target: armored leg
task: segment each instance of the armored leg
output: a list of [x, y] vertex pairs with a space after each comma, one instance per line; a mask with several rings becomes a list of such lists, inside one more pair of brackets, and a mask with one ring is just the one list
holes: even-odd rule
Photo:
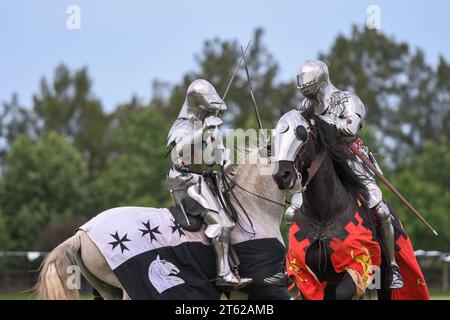
[[378, 221], [378, 228], [386, 248], [392, 272], [392, 280], [390, 286], [391, 289], [399, 289], [403, 287], [403, 280], [401, 275], [397, 264], [395, 258], [395, 246], [394, 229], [392, 223], [392, 217], [388, 208], [384, 201], [382, 201], [372, 209]]
[[[399, 271], [399, 268], [395, 260], [395, 247], [394, 230], [392, 224], [392, 218], [389, 210], [382, 197], [382, 193], [376, 182], [374, 174], [358, 157], [347, 162], [353, 170], [362, 180], [366, 185], [369, 195], [368, 204], [375, 216], [377, 220], [378, 229], [386, 248], [392, 272], [392, 279], [390, 285], [390, 289], [398, 289], [403, 287], [403, 280]], [[360, 151], [370, 159], [379, 172], [382, 172], [376, 160], [366, 146]]]
[[192, 215], [196, 215], [200, 214], [203, 209], [197, 205], [195, 205], [197, 201], [189, 201], [190, 199], [187, 192], [188, 188], [192, 186], [198, 185], [200, 177], [198, 174], [194, 174], [180, 171], [173, 167], [172, 167], [166, 177], [166, 187], [169, 191], [174, 202], [181, 210], [185, 216], [186, 221], [189, 221], [186, 215], [188, 214]]
[[249, 278], [238, 278], [233, 272], [230, 267], [229, 254], [230, 239], [229, 237], [231, 232], [234, 227], [234, 222], [228, 219], [222, 219], [222, 215], [209, 211], [204, 215], [204, 220], [207, 225], [205, 232], [206, 235], [211, 238], [216, 257], [217, 279], [216, 284], [222, 286], [243, 286], [253, 281]]
[[239, 283], [239, 281], [232, 272], [230, 267], [229, 258], [229, 235], [234, 225], [234, 223], [227, 226], [222, 226], [219, 235], [213, 238], [212, 241], [215, 250], [216, 256], [216, 262], [217, 274], [219, 278], [226, 279], [230, 282], [235, 283]]
[[213, 196], [208, 186], [204, 181], [200, 181], [200, 185], [196, 185], [189, 187], [187, 192], [189, 196], [200, 204], [205, 210], [202, 216], [206, 225], [205, 233], [208, 238], [212, 239], [212, 244], [215, 251], [217, 271], [218, 278], [216, 284], [223, 286], [243, 286], [253, 281], [249, 278], [242, 278], [238, 279], [230, 268], [229, 257], [229, 247], [230, 243], [229, 236], [235, 225], [234, 223], [219, 204], [217, 200]]

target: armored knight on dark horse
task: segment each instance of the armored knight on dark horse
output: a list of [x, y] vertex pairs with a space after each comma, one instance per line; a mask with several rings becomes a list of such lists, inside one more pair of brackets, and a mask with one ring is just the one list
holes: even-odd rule
[[[347, 145], [355, 145], [366, 157], [370, 159], [377, 170], [382, 172], [375, 158], [357, 135], [364, 123], [366, 112], [363, 104], [357, 95], [351, 92], [339, 90], [331, 84], [327, 65], [323, 62], [318, 60], [308, 60], [301, 67], [297, 75], [297, 87], [305, 98], [298, 109], [302, 111], [312, 107], [321, 119], [334, 126], [340, 132], [343, 142]], [[383, 199], [382, 193], [376, 182], [374, 173], [357, 157], [352, 157], [348, 164], [360, 178], [365, 182], [369, 197], [367, 202], [377, 222], [379, 232], [386, 247], [392, 273], [391, 289], [400, 289], [403, 285], [403, 281], [397, 264], [395, 260], [394, 229], [392, 225], [392, 218], [388, 207]], [[292, 212], [301, 207], [301, 198], [298, 194], [291, 206], [287, 211], [287, 216], [292, 216]]]
[[429, 298], [423, 275], [418, 264], [410, 241], [394, 211], [388, 207], [376, 182], [376, 176], [434, 233], [438, 234], [384, 176], [373, 155], [357, 135], [364, 122], [366, 113], [363, 103], [354, 93], [339, 90], [331, 84], [327, 65], [321, 61], [308, 59], [301, 67], [297, 75], [297, 86], [304, 98], [299, 107], [284, 114], [277, 123], [271, 147], [276, 165], [273, 177], [281, 190], [294, 190], [290, 206], [284, 211], [289, 230], [289, 250], [287, 254], [286, 271], [265, 279], [267, 285], [285, 286], [291, 284], [290, 289], [296, 287], [300, 289], [302, 298], [311, 299], [338, 299], [361, 298], [369, 287], [374, 275], [373, 267], [381, 267], [384, 284], [379, 289], [382, 298], [399, 299], [425, 299]]

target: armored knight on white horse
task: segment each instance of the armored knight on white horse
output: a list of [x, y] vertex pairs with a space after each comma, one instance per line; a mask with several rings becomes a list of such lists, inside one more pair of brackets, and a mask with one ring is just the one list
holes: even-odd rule
[[244, 285], [251, 282], [251, 278], [239, 278], [231, 271], [229, 260], [230, 233], [235, 225], [228, 212], [226, 212], [219, 199], [217, 193], [212, 191], [210, 178], [217, 174], [214, 170], [214, 165], [224, 166], [225, 172], [230, 163], [229, 158], [229, 150], [224, 147], [221, 134], [218, 128], [222, 121], [219, 117], [227, 108], [213, 86], [206, 80], [199, 79], [192, 82], [187, 91], [186, 98], [179, 115], [169, 132], [168, 139], [168, 147], [173, 164], [167, 177], [167, 186], [176, 204], [185, 215], [200, 216], [206, 225], [205, 233], [212, 241], [216, 256], [217, 270], [217, 285], [226, 286]]

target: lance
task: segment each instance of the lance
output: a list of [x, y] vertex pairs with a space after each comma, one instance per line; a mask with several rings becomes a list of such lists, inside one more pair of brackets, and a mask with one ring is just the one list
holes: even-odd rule
[[[232, 83], [238, 70], [242, 63], [242, 62], [245, 58], [245, 51], [246, 53], [251, 43], [251, 39], [248, 43], [246, 49], [245, 47], [244, 55], [240, 57], [238, 63], [235, 68], [229, 81], [223, 96], [221, 104], [217, 111], [215, 116], [217, 117], [220, 110], [221, 105], [223, 104], [226, 97], [228, 93]], [[242, 51], [242, 47], [241, 45], [241, 49]]]
[[242, 55], [244, 62], [245, 69], [247, 78], [249, 84], [249, 88], [251, 96], [253, 103], [254, 108], [259, 128], [261, 133], [262, 133], [262, 124], [259, 113], [258, 108], [254, 94], [252, 83], [249, 73], [248, 68], [244, 50], [241, 44], [241, 49]]
[[425, 219], [407, 200], [396, 188], [383, 174], [379, 172], [372, 162], [363, 154], [361, 152], [358, 146], [354, 144], [350, 145], [350, 150], [369, 167], [370, 170], [374, 172], [377, 177], [391, 190], [408, 209], [426, 226], [437, 236], [438, 234], [437, 232]]

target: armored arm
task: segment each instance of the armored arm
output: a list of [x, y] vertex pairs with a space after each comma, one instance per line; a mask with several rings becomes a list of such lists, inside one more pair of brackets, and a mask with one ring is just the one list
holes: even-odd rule
[[355, 136], [359, 130], [362, 126], [366, 113], [364, 106], [360, 99], [354, 94], [350, 94], [348, 100], [345, 104], [345, 107], [340, 117], [336, 121], [336, 127], [340, 132], [346, 136]]
[[359, 98], [354, 94], [349, 94], [348, 101], [344, 103], [345, 107], [339, 118], [336, 119], [336, 127], [343, 135], [348, 136], [355, 136], [359, 130], [361, 128], [365, 118], [365, 109], [363, 104]]
[[221, 119], [216, 117], [211, 116], [205, 119], [205, 126], [206, 130], [205, 137], [205, 149], [210, 148], [209, 152], [206, 153], [206, 155], [211, 155], [211, 157], [205, 156], [205, 162], [210, 165], [217, 164], [222, 165], [226, 168], [229, 167], [230, 161], [230, 150], [226, 148], [223, 143], [222, 135], [219, 130], [218, 126], [223, 123]]
[[168, 153], [170, 153], [172, 162], [176, 168], [181, 168], [191, 163], [191, 158], [196, 149], [201, 149], [202, 145], [203, 127], [195, 127], [194, 123], [187, 119], [180, 118], [175, 121], [169, 133], [167, 143]]
[[222, 164], [227, 163], [229, 159], [229, 152], [223, 145], [221, 134], [218, 127], [223, 121], [219, 118], [212, 116], [205, 119], [202, 126], [196, 128], [195, 125], [188, 120], [184, 119], [177, 120], [170, 131], [168, 139], [168, 147], [172, 161], [177, 168], [181, 168], [192, 163], [195, 158], [202, 163], [207, 165]]

